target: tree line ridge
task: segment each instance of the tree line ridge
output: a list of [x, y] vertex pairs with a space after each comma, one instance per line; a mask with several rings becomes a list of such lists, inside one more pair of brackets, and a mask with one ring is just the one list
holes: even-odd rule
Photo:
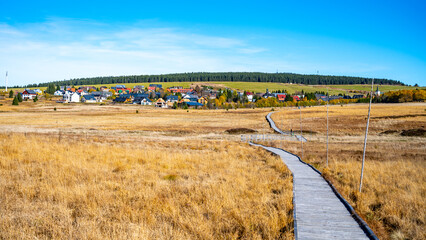
[[[367, 84], [371, 83], [371, 78], [357, 77], [306, 74], [284, 73], [272, 73], [250, 72], [199, 72], [195, 73], [180, 73], [153, 75], [140, 75], [118, 76], [91, 77], [87, 78], [78, 78], [74, 79], [50, 82], [56, 85], [76, 85], [99, 84], [131, 83], [156, 82], [264, 82], [287, 83], [313, 85], [340, 85], [363, 84]], [[375, 84], [398, 85], [406, 85], [399, 81], [387, 79], [375, 79]], [[49, 82], [46, 83], [32, 84], [26, 85], [26, 87], [44, 87], [48, 86]]]

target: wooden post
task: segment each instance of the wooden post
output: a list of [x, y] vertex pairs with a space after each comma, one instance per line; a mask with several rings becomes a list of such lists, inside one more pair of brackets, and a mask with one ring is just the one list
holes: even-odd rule
[[302, 129], [302, 117], [301, 112], [301, 108], [299, 105], [300, 115], [300, 132], [301, 148], [301, 157], [303, 160], [303, 144]]
[[364, 170], [365, 156], [367, 140], [369, 124], [371, 108], [372, 98], [373, 93], [374, 77], [372, 80], [372, 84], [371, 88], [369, 106], [368, 115], [366, 129], [364, 143], [363, 156], [362, 160], [362, 164], [360, 180], [359, 192], [363, 191], [362, 190], [362, 186], [363, 174]]
[[327, 88], [327, 107], [326, 105], [327, 111], [327, 128], [326, 145], [326, 167], [328, 167], [328, 155], [329, 151], [328, 147], [329, 135], [329, 108], [328, 110], [329, 97], [328, 86]]
[[[284, 126], [283, 115], [281, 115], [281, 131], [285, 130], [284, 129]], [[281, 150], [283, 147], [283, 143], [282, 134], [280, 134], [281, 139], [280, 144]]]

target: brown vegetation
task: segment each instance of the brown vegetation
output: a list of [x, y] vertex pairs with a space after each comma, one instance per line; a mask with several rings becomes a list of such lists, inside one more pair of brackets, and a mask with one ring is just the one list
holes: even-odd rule
[[[231, 129], [244, 128], [256, 130], [260, 133], [273, 133], [264, 119], [269, 109], [205, 110], [168, 110], [147, 108], [139, 106], [90, 106], [78, 104], [66, 105], [41, 102], [24, 102], [18, 106], [0, 105], [0, 191], [5, 194], [0, 195], [0, 238], [194, 238], [205, 239], [267, 238], [291, 238], [292, 207], [291, 176], [280, 160], [264, 151], [239, 143], [240, 136], [224, 132]], [[368, 223], [381, 239], [425, 239], [425, 163], [425, 137], [400, 136], [403, 130], [424, 129], [426, 120], [424, 103], [408, 104], [376, 104], [372, 107], [363, 193], [358, 193], [363, 138], [368, 105], [330, 106], [330, 152], [329, 167], [325, 168], [325, 106], [302, 109], [303, 131], [309, 141], [304, 144], [304, 160], [311, 163], [323, 172]], [[299, 110], [286, 108], [272, 115], [278, 126], [286, 130], [300, 131]], [[274, 144], [300, 156], [300, 142], [275, 142]]]
[[[135, 114], [134, 106], [120, 107], [70, 105], [53, 111], [51, 106], [41, 106], [30, 108], [23, 106], [0, 114], [1, 133], [0, 140], [0, 239], [167, 239], [292, 239], [292, 179], [290, 173], [280, 159], [266, 152], [235, 141], [228, 141], [237, 137], [223, 133], [233, 125], [227, 118], [235, 119], [238, 115], [232, 112], [180, 111], [139, 108], [139, 114]], [[259, 119], [241, 121], [242, 125], [254, 127], [264, 119], [264, 113], [257, 111], [248, 114], [263, 116]]]
[[[425, 150], [426, 140], [422, 137], [416, 137], [402, 136], [398, 134], [406, 129], [424, 129], [426, 118], [423, 114], [426, 104], [374, 104], [372, 108], [372, 116], [369, 134], [362, 194], [358, 192], [366, 118], [368, 105], [331, 106], [329, 111], [330, 121], [329, 166], [326, 168], [326, 146], [325, 142], [326, 124], [326, 107], [302, 109], [303, 128], [316, 130], [320, 134], [312, 135], [306, 135], [309, 141], [303, 144], [304, 154], [303, 160], [312, 164], [323, 173], [326, 178], [330, 180], [381, 239], [425, 239], [426, 205], [425, 197], [426, 191], [426, 154]], [[273, 119], [285, 128], [289, 128], [291, 122], [294, 131], [299, 131], [299, 111], [284, 110], [272, 115]], [[274, 142], [275, 146], [282, 146], [287, 150], [301, 156], [301, 144], [293, 142]], [[405, 116], [396, 118], [391, 116]]]

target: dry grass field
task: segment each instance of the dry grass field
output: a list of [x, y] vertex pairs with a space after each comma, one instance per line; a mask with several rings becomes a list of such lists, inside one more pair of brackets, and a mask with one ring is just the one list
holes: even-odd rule
[[161, 110], [131, 106], [111, 106], [67, 105], [24, 102], [16, 107], [6, 105], [0, 106], [0, 217], [0, 239], [209, 239], [288, 239], [293, 237], [292, 188], [291, 174], [278, 157], [236, 141], [238, 135], [225, 134], [224, 130], [242, 125], [254, 128], [267, 125], [263, 121], [266, 110], [245, 111]]
[[[426, 104], [422, 103], [415, 104], [377, 104], [372, 106], [362, 193], [358, 192], [360, 177], [363, 145], [368, 105], [358, 105], [330, 106], [329, 111], [330, 142], [329, 147], [329, 166], [326, 168], [326, 146], [325, 142], [326, 128], [326, 107], [306, 108], [302, 110], [303, 123], [302, 128], [308, 140], [304, 145], [304, 161], [312, 164], [323, 173], [326, 178], [330, 180], [376, 233], [380, 239], [426, 239], [425, 225], [426, 219], [425, 211], [426, 207], [426, 138], [418, 136], [400, 136], [403, 130], [418, 129], [425, 130], [426, 120]], [[300, 131], [299, 110], [284, 109], [280, 112], [272, 115], [275, 122], [285, 129], [292, 127], [294, 131]], [[283, 143], [275, 142], [275, 146], [282, 147], [301, 156], [301, 143], [287, 142]]]
[[[292, 186], [290, 173], [278, 158], [264, 151], [239, 142], [239, 134], [226, 134], [227, 129], [242, 128], [254, 129], [259, 133], [272, 133], [264, 117], [271, 109], [205, 110], [166, 110], [139, 106], [109, 105], [59, 104], [47, 102], [25, 102], [13, 107], [4, 99], [0, 111], [0, 191], [5, 194], [0, 195], [0, 239], [31, 238], [80, 238], [205, 239], [292, 239]], [[368, 105], [362, 104], [338, 106], [330, 106], [330, 152], [329, 167], [325, 168], [325, 106], [302, 109], [303, 130], [309, 141], [304, 144], [304, 160], [313, 164], [332, 182], [381, 239], [425, 239], [425, 179], [426, 141], [424, 137], [401, 136], [403, 130], [424, 129], [426, 121], [426, 103], [409, 104], [373, 104], [362, 195], [357, 192], [361, 163], [363, 139]], [[279, 127], [300, 131], [299, 110], [287, 108], [274, 113], [273, 117]], [[300, 142], [274, 142], [275, 145], [300, 155]]]

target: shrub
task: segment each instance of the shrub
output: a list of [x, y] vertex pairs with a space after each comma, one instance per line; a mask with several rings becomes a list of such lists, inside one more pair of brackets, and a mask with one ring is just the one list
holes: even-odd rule
[[15, 96], [13, 100], [12, 105], [19, 105], [19, 101], [17, 97]]

